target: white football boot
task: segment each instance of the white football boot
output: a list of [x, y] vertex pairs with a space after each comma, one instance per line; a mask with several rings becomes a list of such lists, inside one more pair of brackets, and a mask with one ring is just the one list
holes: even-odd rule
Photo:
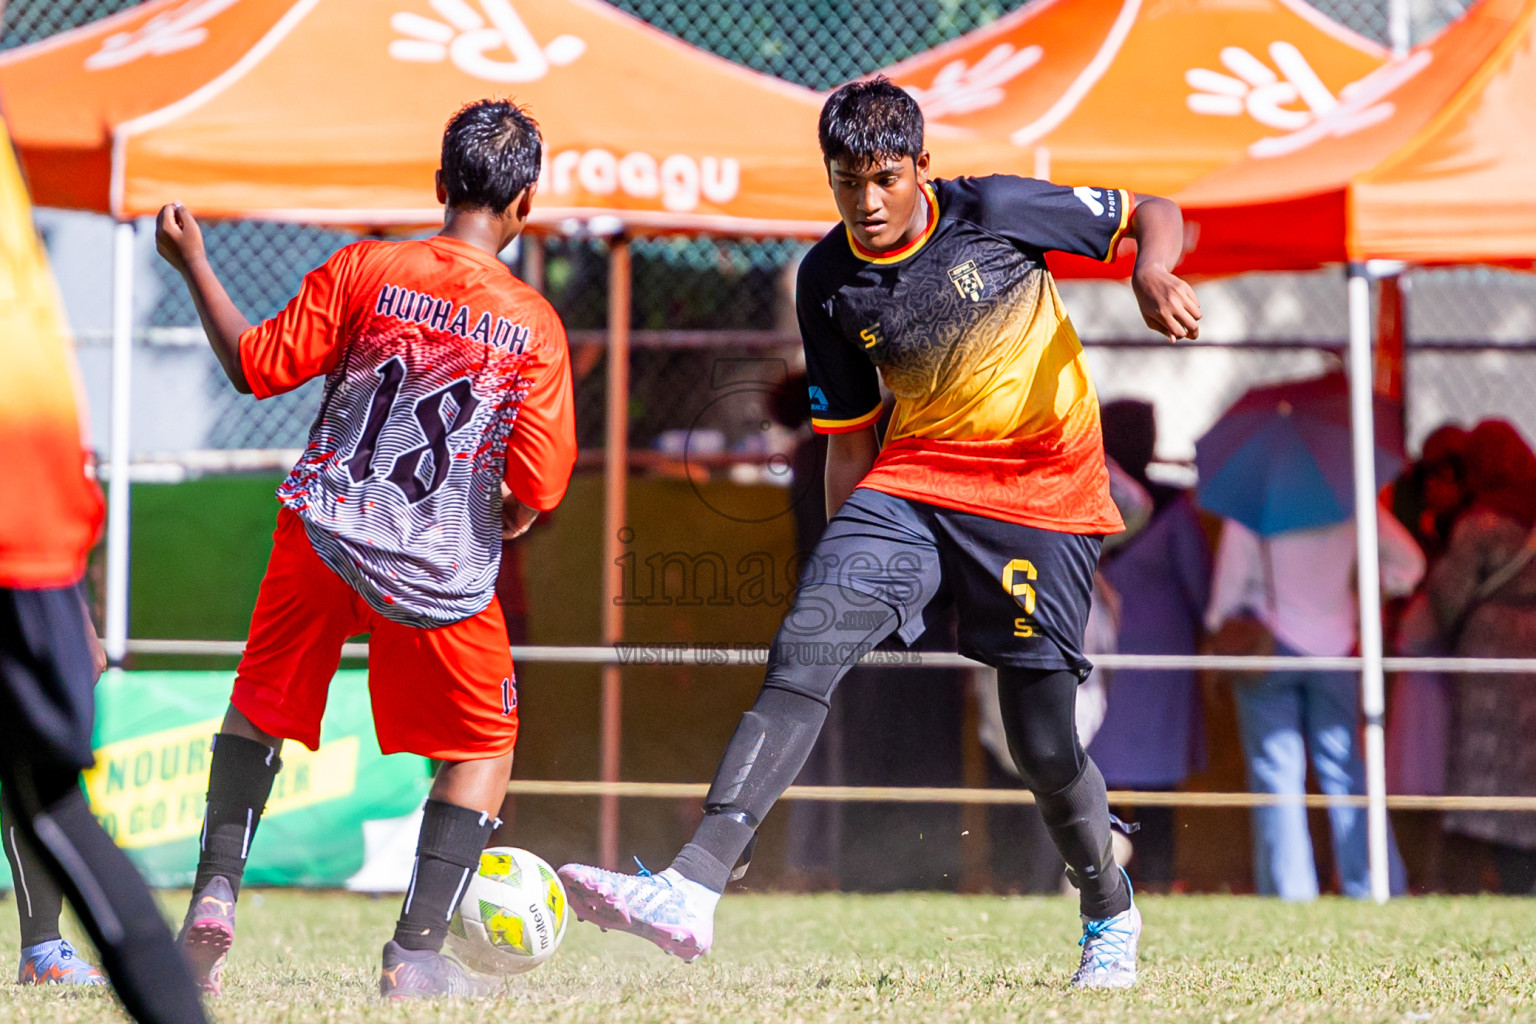
[[[1108, 918], [1097, 919], [1082, 917], [1083, 935], [1079, 943], [1082, 947], [1080, 965], [1072, 977], [1071, 986], [1081, 989], [1119, 989], [1132, 987], [1137, 979], [1137, 961], [1139, 937], [1142, 929], [1141, 916], [1133, 900], [1132, 906], [1128, 910]], [[1126, 875], [1126, 886], [1130, 889], [1130, 881]]]
[[708, 951], [713, 939], [713, 913], [720, 894], [669, 869], [654, 875], [642, 867], [640, 874], [632, 875], [579, 864], [567, 864], [557, 870], [578, 920], [640, 936], [689, 963]]

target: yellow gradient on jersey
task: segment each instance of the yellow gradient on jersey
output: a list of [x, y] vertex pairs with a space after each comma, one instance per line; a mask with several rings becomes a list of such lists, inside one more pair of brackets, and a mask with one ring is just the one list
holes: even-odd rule
[[1097, 400], [1081, 344], [1067, 316], [1052, 276], [1036, 269], [1014, 289], [1015, 294], [974, 325], [956, 330], [957, 336], [918, 351], [911, 362], [882, 368], [882, 378], [897, 398], [886, 442], [910, 438], [953, 441], [981, 440], [994, 441], [1027, 437], [1065, 423], [1070, 431], [1081, 417], [1097, 417]]
[[0, 478], [6, 481], [7, 499], [0, 503], [0, 586], [53, 587], [70, 584], [83, 573], [85, 555], [98, 533], [102, 508], [99, 490], [85, 478], [76, 379], [59, 299], [31, 219], [29, 202], [4, 123], [0, 120], [0, 368]]

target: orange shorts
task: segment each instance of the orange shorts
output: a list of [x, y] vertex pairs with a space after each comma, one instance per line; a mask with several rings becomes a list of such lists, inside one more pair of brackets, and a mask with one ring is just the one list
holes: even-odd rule
[[408, 752], [449, 762], [504, 756], [514, 748], [518, 731], [515, 680], [502, 610], [495, 599], [477, 616], [433, 630], [411, 627], [388, 620], [374, 610], [314, 552], [299, 516], [284, 507], [279, 513], [269, 564], [259, 592], [248, 640], [233, 689], [232, 704], [264, 732], [317, 749], [329, 685], [339, 665], [342, 643], [350, 636], [370, 632], [369, 688], [377, 737], [383, 753]]

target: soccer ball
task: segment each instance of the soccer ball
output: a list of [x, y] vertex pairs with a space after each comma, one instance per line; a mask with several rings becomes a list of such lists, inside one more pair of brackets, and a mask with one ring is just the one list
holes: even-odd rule
[[478, 868], [449, 924], [448, 944], [453, 953], [469, 968], [490, 975], [505, 976], [527, 972], [550, 958], [562, 940], [567, 919], [565, 890], [552, 868], [536, 855], [518, 848], [496, 847], [482, 851]]

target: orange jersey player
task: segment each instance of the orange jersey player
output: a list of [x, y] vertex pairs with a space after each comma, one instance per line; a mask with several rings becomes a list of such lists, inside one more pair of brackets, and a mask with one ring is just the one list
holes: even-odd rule
[[317, 749], [328, 687], [347, 636], [371, 632], [368, 678], [381, 750], [406, 751], [442, 761], [427, 803], [412, 882], [393, 940], [384, 946], [381, 994], [394, 997], [472, 993], [471, 976], [441, 952], [447, 924], [492, 829], [509, 777], [518, 724], [514, 671], [495, 589], [502, 539], [519, 535], [565, 494], [575, 456], [571, 375], [565, 331], [554, 309], [496, 258], [527, 223], [541, 159], [539, 128], [526, 112], [508, 102], [484, 101], [458, 111], [446, 128], [436, 190], [447, 208], [443, 231], [423, 241], [364, 241], [345, 247], [307, 276], [297, 297], [275, 318], [251, 327], [228, 299], [209, 265], [195, 220], [180, 205], [163, 208], [158, 221], [159, 250], [186, 279], [216, 354], [235, 387], [263, 399], [323, 376], [324, 395], [303, 455], [279, 488], [275, 542], [223, 727], [216, 737], [199, 865], [181, 941], [205, 989], [219, 991], [246, 857], [288, 738]]

